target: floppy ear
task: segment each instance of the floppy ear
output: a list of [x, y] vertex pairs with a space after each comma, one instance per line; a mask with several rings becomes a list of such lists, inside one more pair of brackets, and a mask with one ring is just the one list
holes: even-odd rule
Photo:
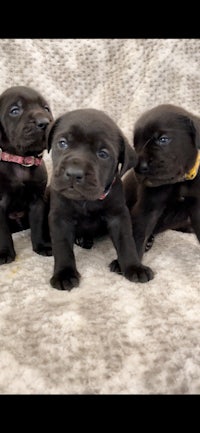
[[191, 120], [194, 137], [194, 140], [196, 148], [199, 149], [200, 149], [200, 119], [198, 117], [194, 116], [193, 116]]
[[5, 134], [3, 126], [1, 120], [0, 123], [0, 145], [7, 142], [6, 134]]
[[0, 121], [0, 144], [2, 141], [2, 137], [3, 133], [2, 135], [3, 130], [2, 132], [2, 126]]
[[3, 126], [2, 121], [2, 115], [1, 111], [2, 107], [2, 96], [0, 99], [0, 146], [5, 140], [6, 142], [6, 137]]
[[193, 141], [194, 144], [197, 149], [200, 149], [200, 118], [192, 114], [188, 113], [187, 115], [182, 115], [182, 114], [178, 116], [178, 120], [181, 122], [181, 126], [183, 126], [186, 130], [188, 134], [192, 137]]
[[59, 119], [58, 119], [52, 123], [47, 127], [46, 131], [47, 147], [48, 153], [50, 152], [51, 148], [52, 140], [55, 130], [58, 125], [59, 121]]
[[137, 155], [135, 150], [134, 149], [129, 143], [126, 137], [120, 131], [120, 147], [119, 160], [118, 160], [121, 165], [120, 172], [120, 176], [124, 176], [122, 175], [131, 168], [133, 168], [136, 166], [137, 162]]

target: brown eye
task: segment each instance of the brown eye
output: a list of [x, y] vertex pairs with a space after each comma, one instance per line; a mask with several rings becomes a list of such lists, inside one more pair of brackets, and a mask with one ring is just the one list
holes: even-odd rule
[[45, 104], [44, 109], [48, 112], [50, 112], [50, 109], [47, 104], [46, 106]]

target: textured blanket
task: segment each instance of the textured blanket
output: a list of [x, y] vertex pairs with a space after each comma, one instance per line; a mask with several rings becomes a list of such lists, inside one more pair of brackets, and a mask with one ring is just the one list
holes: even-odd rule
[[[144, 255], [143, 263], [154, 269], [155, 278], [146, 284], [132, 283], [121, 276], [110, 272], [107, 266], [116, 255], [112, 242], [106, 237], [96, 243], [90, 251], [74, 246], [78, 269], [82, 276], [80, 286], [70, 292], [61, 292], [52, 288], [49, 283], [53, 268], [53, 258], [39, 256], [31, 250], [30, 230], [13, 235], [17, 256], [15, 262], [0, 267], [0, 394], [200, 394], [200, 246], [195, 236], [169, 230], [157, 236], [152, 249]], [[117, 123], [131, 142], [134, 122], [143, 111], [161, 103], [172, 103], [180, 105], [196, 114], [200, 114], [200, 39], [194, 39], [7, 39], [0, 39], [0, 93], [12, 85], [29, 85], [39, 90], [49, 101], [55, 117], [71, 109], [91, 107], [105, 110]], [[50, 179], [51, 173], [51, 154], [45, 156]]]

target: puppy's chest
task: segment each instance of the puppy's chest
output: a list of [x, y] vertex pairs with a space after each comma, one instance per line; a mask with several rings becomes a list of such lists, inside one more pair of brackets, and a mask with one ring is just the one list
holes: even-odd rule
[[23, 167], [13, 164], [9, 164], [5, 166], [5, 163], [2, 168], [2, 170], [0, 166], [0, 182], [3, 189], [8, 189], [6, 190], [12, 189], [13, 191], [16, 187], [17, 189], [21, 186], [30, 181], [30, 173], [27, 167]]
[[183, 201], [187, 199], [188, 198], [196, 198], [200, 196], [200, 179], [198, 178], [193, 180], [190, 181], [190, 180], [180, 183], [179, 187], [178, 185], [177, 188], [176, 193], [178, 201]]
[[93, 203], [89, 203], [86, 201], [78, 203], [74, 206], [74, 215], [76, 222], [77, 227], [80, 227], [86, 229], [89, 227], [91, 228], [93, 225], [95, 226], [99, 224], [103, 219], [103, 214], [101, 209]]
[[28, 167], [23, 167], [16, 165], [13, 169], [13, 176], [14, 180], [18, 185], [26, 183], [29, 181], [30, 181], [30, 171]]
[[31, 200], [33, 196], [33, 191], [34, 189], [31, 180], [30, 172], [27, 167], [23, 167], [13, 164], [8, 164], [7, 166], [3, 165], [2, 169], [0, 169], [0, 201], [2, 206], [6, 206], [10, 213], [23, 210], [27, 207]]

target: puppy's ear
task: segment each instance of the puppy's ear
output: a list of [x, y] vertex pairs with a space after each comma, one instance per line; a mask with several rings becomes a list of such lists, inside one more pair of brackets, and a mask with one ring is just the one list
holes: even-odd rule
[[190, 121], [192, 125], [192, 131], [194, 135], [194, 139], [195, 145], [197, 149], [200, 149], [200, 119], [198, 117], [194, 116], [193, 116], [191, 120], [190, 118]]
[[119, 160], [118, 160], [121, 165], [120, 172], [120, 176], [122, 177], [124, 173], [130, 169], [135, 167], [137, 163], [137, 155], [135, 150], [134, 149], [129, 143], [127, 139], [123, 134], [124, 133], [120, 132], [120, 147]]
[[2, 128], [1, 121], [0, 123], [0, 144], [2, 141], [3, 129]]
[[200, 149], [200, 118], [192, 114], [188, 113], [187, 115], [182, 115], [182, 114], [178, 116], [178, 119], [181, 124], [181, 128], [182, 126], [186, 132], [192, 137], [193, 141], [194, 144], [197, 149]]
[[47, 128], [46, 132], [47, 146], [48, 153], [50, 152], [51, 148], [52, 141], [55, 130], [57, 128], [59, 121], [59, 119], [57, 119], [57, 120], [50, 124]]
[[3, 112], [4, 100], [3, 96], [1, 96], [0, 99], [0, 148], [2, 144], [6, 145], [8, 142], [8, 140], [5, 127], [4, 120]]
[[6, 135], [4, 131], [3, 125], [2, 124], [0, 120], [0, 144], [6, 142], [7, 140], [6, 139]]

